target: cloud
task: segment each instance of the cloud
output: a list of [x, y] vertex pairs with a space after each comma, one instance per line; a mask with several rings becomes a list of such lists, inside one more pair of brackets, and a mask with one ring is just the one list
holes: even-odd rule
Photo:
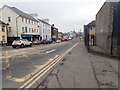
[[6, 2], [3, 2], [2, 5], [6, 4], [10, 6], [14, 6], [25, 12], [30, 13], [38, 13], [40, 19], [41, 18], [46, 18], [50, 19], [50, 23], [52, 24], [53, 22], [57, 28], [58, 27], [60, 31], [67, 32], [73, 30], [73, 28], [76, 28], [77, 31], [81, 29], [84, 24], [88, 24], [90, 22], [95, 19], [95, 16], [106, 0], [41, 0], [39, 1], [35, 0], [31, 2], [30, 0], [28, 1], [23, 2], [21, 1], [23, 0], [19, 0], [22, 2], [12, 2], [8, 2], [10, 0], [6, 0], [8, 1]]

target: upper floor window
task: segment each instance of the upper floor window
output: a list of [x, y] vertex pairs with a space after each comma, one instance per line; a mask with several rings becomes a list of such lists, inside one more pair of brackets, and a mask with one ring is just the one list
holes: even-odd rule
[[34, 20], [33, 23], [34, 25]]
[[31, 32], [31, 28], [29, 28], [29, 32]]
[[27, 24], [27, 20], [26, 18], [26, 22]]
[[8, 30], [9, 30], [10, 33], [11, 31], [11, 27], [10, 26]]
[[5, 32], [5, 27], [6, 26], [2, 25], [2, 32]]
[[22, 31], [24, 34], [24, 27], [22, 27]]
[[29, 20], [29, 25], [30, 23], [30, 18]]
[[2, 41], [5, 41], [5, 36], [2, 36]]
[[24, 22], [24, 18], [22, 18], [22, 22]]
[[8, 22], [11, 22], [11, 18], [9, 16], [8, 18]]

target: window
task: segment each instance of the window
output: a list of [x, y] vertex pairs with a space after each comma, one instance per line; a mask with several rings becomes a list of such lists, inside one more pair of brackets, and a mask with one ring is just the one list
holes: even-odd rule
[[11, 22], [11, 18], [9, 16], [8, 18], [8, 22]]
[[34, 25], [34, 20], [33, 23]]
[[22, 22], [24, 22], [24, 18], [22, 18]]
[[27, 27], [25, 27], [25, 33], [27, 33]]
[[5, 36], [2, 36], [2, 41], [5, 41]]
[[22, 27], [22, 31], [24, 34], [24, 27]]
[[5, 32], [5, 27], [2, 23], [2, 32]]
[[29, 19], [29, 23], [30, 25], [30, 21]]
[[8, 30], [9, 30], [10, 33], [11, 31], [11, 27], [10, 26]]
[[27, 24], [27, 20], [26, 18], [26, 22]]
[[44, 30], [43, 28], [43, 32], [44, 34]]
[[29, 32], [31, 32], [31, 28], [29, 28]]

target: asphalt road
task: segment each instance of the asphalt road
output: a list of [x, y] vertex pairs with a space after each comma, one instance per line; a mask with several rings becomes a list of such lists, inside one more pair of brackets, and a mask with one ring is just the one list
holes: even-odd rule
[[[80, 41], [76, 39], [74, 40], [68, 41], [66, 42], [50, 44], [51, 45], [40, 45], [29, 48], [15, 49], [10, 48], [12, 47], [5, 49], [3, 47], [2, 62], [2, 87], [5, 88], [18, 88], [30, 79], [34, 75], [40, 70], [42, 70], [42, 69], [45, 64], [48, 65], [45, 63], [53, 60], [61, 55], [76, 44], [76, 43]], [[37, 80], [36, 83], [37, 85]]]

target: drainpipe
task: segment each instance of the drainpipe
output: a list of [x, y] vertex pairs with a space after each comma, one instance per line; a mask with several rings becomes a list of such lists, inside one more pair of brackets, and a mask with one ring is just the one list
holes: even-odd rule
[[111, 39], [111, 50], [110, 54], [113, 55], [113, 32], [112, 30]]
[[17, 34], [17, 38], [18, 36], [18, 23], [17, 19], [21, 16], [19, 15], [16, 19], [16, 24]]

